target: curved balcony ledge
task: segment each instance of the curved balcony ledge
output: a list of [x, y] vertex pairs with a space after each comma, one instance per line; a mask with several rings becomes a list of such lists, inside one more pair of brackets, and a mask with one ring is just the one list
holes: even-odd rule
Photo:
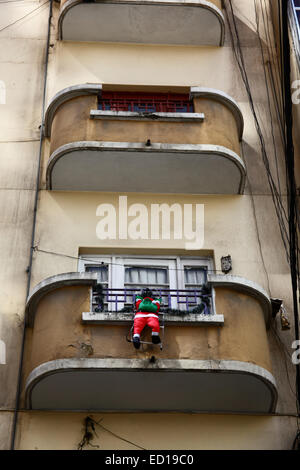
[[34, 317], [36, 309], [39, 303], [44, 296], [48, 293], [56, 289], [61, 288], [67, 286], [79, 286], [84, 285], [91, 286], [97, 284], [97, 273], [87, 273], [72, 272], [55, 275], [45, 279], [36, 285], [32, 290], [29, 295], [27, 299], [26, 306], [26, 324], [32, 327], [34, 323]]
[[[219, 90], [200, 87], [180, 87], [188, 99], [188, 92], [193, 105], [193, 112], [150, 112], [117, 111], [112, 109], [98, 110], [101, 106], [102, 84], [83, 84], [69, 87], [56, 94], [47, 107], [44, 132], [46, 137], [50, 137], [50, 157], [47, 170], [47, 188], [52, 190], [125, 191], [167, 193], [208, 194], [243, 194], [246, 170], [240, 154], [240, 143], [243, 133], [244, 123], [242, 114], [238, 105], [231, 97]], [[153, 94], [153, 87], [143, 87], [144, 92]], [[132, 167], [138, 176], [132, 182]], [[145, 163], [150, 170], [145, 177]], [[123, 172], [122, 182], [116, 175]]]
[[[49, 101], [45, 115], [45, 124], [44, 133], [45, 137], [50, 137], [53, 119], [59, 107], [71, 99], [82, 96], [92, 95], [101, 96], [103, 87], [102, 84], [95, 84], [88, 83], [84, 84], [74, 85], [61, 90]], [[204, 87], [190, 87], [190, 95], [191, 99], [204, 98], [211, 99], [223, 104], [231, 111], [235, 118], [238, 131], [239, 139], [242, 140], [244, 125], [244, 120], [242, 112], [237, 102], [230, 96], [220, 90]], [[90, 112], [91, 118], [96, 117], [99, 112], [91, 110]], [[182, 119], [182, 115], [178, 116], [181, 113], [177, 113], [176, 119], [178, 120]], [[130, 116], [134, 114], [136, 120], [138, 117], [137, 113], [128, 113]], [[201, 121], [202, 121], [204, 117], [202, 113], [200, 113]], [[146, 119], [143, 114], [140, 119]], [[114, 114], [116, 113], [110, 112], [107, 114]], [[124, 113], [122, 113], [124, 118], [125, 118]]]
[[26, 401], [28, 409], [59, 410], [132, 411], [136, 412], [171, 411], [179, 412], [254, 413], [269, 413], [275, 410], [277, 398], [276, 384], [273, 375], [263, 368], [251, 363], [236, 361], [190, 360], [178, 360], [158, 359], [153, 365], [148, 359], [88, 359], [62, 359], [43, 363], [31, 372], [26, 383]]
[[[50, 292], [63, 287], [70, 286], [78, 286], [83, 285], [92, 286], [97, 283], [97, 273], [87, 273], [71, 272], [56, 275], [45, 279], [36, 285], [28, 297], [26, 305], [26, 313], [27, 325], [32, 327], [34, 323], [34, 318], [37, 307], [43, 297]], [[271, 301], [268, 295], [261, 286], [249, 280], [242, 277], [226, 275], [214, 275], [208, 274], [208, 284], [214, 287], [228, 287], [239, 292], [245, 293], [258, 300], [262, 307], [266, 324], [268, 326], [270, 322], [272, 313]], [[105, 316], [100, 316], [86, 312], [82, 314], [82, 321], [92, 321], [94, 316], [94, 324], [98, 319], [100, 324], [108, 320]], [[118, 319], [110, 314], [111, 322], [118, 321], [129, 321], [118, 314]], [[215, 315], [215, 320], [223, 325], [224, 319], [223, 315]], [[205, 323], [213, 320], [212, 315], [205, 319]], [[185, 318], [177, 318], [178, 324], [183, 322]], [[189, 322], [190, 324], [192, 316], [195, 321], [196, 315], [189, 315]]]
[[101, 95], [102, 89], [102, 84], [93, 84], [85, 83], [87, 84], [74, 85], [63, 89], [56, 93], [49, 103], [46, 110], [45, 115], [44, 133], [45, 137], [50, 137], [51, 133], [51, 128], [53, 119], [57, 110], [61, 105], [70, 100], [74, 98], [79, 96], [96, 95]]
[[[97, 273], [66, 273], [46, 279], [36, 286], [28, 298], [26, 307], [27, 325], [32, 328], [27, 333], [24, 366], [25, 387], [28, 407], [36, 409], [72, 409], [76, 410], [97, 409], [103, 411], [177, 411], [250, 412], [267, 413], [275, 409], [276, 399], [276, 385], [273, 377], [265, 321], [265, 316], [269, 301], [263, 290], [249, 281], [233, 277], [228, 281], [211, 276], [209, 281], [214, 287], [215, 306], [213, 315], [206, 315], [206, 319], [194, 314], [175, 317], [166, 313], [164, 343], [162, 351], [150, 344], [145, 350], [138, 351], [126, 340], [132, 324], [122, 312], [97, 314], [85, 313], [93, 311], [93, 286], [97, 281]], [[155, 353], [156, 363], [150, 363], [149, 359]]]
[[239, 139], [242, 140], [243, 133], [244, 129], [244, 120], [242, 112], [237, 102], [230, 96], [224, 92], [216, 89], [204, 87], [190, 87], [190, 96], [192, 99], [201, 98], [208, 98], [213, 99], [219, 102], [224, 104], [225, 106], [229, 108], [235, 117], [238, 129]]
[[208, 284], [214, 287], [224, 287], [231, 288], [237, 291], [248, 294], [256, 298], [260, 303], [262, 307], [264, 315], [267, 328], [269, 328], [272, 315], [272, 307], [271, 300], [265, 290], [261, 286], [254, 282], [239, 276], [225, 275], [208, 274]]
[[[62, 146], [53, 152], [48, 162], [47, 169], [47, 189], [55, 190], [106, 191], [131, 192], [138, 192], [161, 193], [210, 194], [242, 194], [244, 189], [246, 171], [244, 163], [238, 155], [225, 147], [210, 145], [189, 145], [152, 143], [150, 147], [142, 143], [120, 142], [101, 142], [74, 142]], [[115, 171], [122, 166], [122, 174]], [[172, 178], [170, 178], [170, 168], [172, 168]], [[141, 174], [142, 178], [138, 178], [137, 174]]]
[[186, 1], [174, 0], [99, 0], [87, 2], [80, 0], [67, 0], [62, 4], [58, 24], [59, 36], [60, 40], [79, 41], [92, 41], [155, 44], [223, 46], [224, 42], [225, 21], [221, 9], [221, 2], [217, 0], [208, 1], [202, 0], [190, 0]]

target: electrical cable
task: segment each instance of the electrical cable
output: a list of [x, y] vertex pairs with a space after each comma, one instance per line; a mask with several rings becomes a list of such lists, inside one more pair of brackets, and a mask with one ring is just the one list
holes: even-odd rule
[[[59, 256], [72, 259], [77, 260], [91, 261], [101, 265], [105, 265], [123, 266], [119, 263], [117, 263], [106, 261], [99, 261], [99, 258], [90, 258], [84, 255], [80, 256], [76, 256], [68, 255], [60, 253], [40, 249], [36, 246], [32, 249], [36, 252], [53, 255]], [[174, 268], [168, 267], [168, 270], [177, 271], [185, 271], [185, 268]], [[222, 272], [224, 271], [214, 269], [212, 270], [206, 269], [207, 272]], [[143, 266], [143, 269], [154, 269], [151, 267]]]
[[280, 348], [284, 361], [285, 370], [290, 390], [291, 391], [293, 396], [297, 399], [297, 395], [295, 390], [293, 388], [291, 382], [288, 368], [288, 364], [286, 358], [287, 355], [290, 360], [291, 363], [291, 357], [285, 345], [278, 334], [273, 325], [271, 325], [271, 330]]
[[[256, 212], [255, 203], [252, 189], [252, 185], [250, 180], [248, 176], [248, 170], [247, 166], [246, 159], [244, 159], [246, 168], [246, 172], [247, 176], [246, 177], [249, 188], [253, 213], [254, 218], [257, 237], [259, 248], [260, 253], [263, 266], [268, 286], [268, 291], [270, 298], [271, 296], [271, 290], [269, 277], [265, 262], [265, 261], [263, 253], [262, 245], [259, 233], [258, 222]], [[242, 149], [243, 147], [243, 141], [242, 143]]]
[[[293, 137], [292, 132], [293, 126], [291, 94], [290, 59], [290, 50], [289, 46], [287, 0], [282, 0], [280, 7], [280, 29], [281, 33], [280, 42], [281, 59], [282, 66], [281, 71], [283, 83], [281, 88], [283, 108], [285, 119], [285, 150], [286, 184], [288, 200], [288, 223], [286, 227], [284, 221], [286, 214], [270, 170], [270, 165], [263, 136], [255, 108], [246, 68], [238, 30], [231, 0], [229, 0], [233, 29], [232, 28], [227, 7], [225, 7], [233, 50], [248, 96], [251, 109], [254, 119], [261, 146], [263, 160], [267, 174], [274, 205], [278, 220], [281, 236], [290, 268], [292, 284], [295, 327], [295, 339], [299, 340], [299, 325], [297, 295], [297, 290], [299, 279], [299, 247], [297, 233], [297, 222], [298, 218], [296, 200], [296, 189], [294, 171], [294, 160]], [[300, 381], [299, 365], [296, 365], [296, 389], [297, 397], [296, 404], [299, 419]], [[233, 28], [235, 33], [236, 44], [234, 39]]]
[[[274, 49], [274, 44], [276, 44], [276, 39], [274, 31], [275, 31], [275, 27], [273, 17], [274, 17], [273, 8], [272, 2], [269, 2], [269, 6], [271, 14], [271, 17], [269, 14], [269, 10], [266, 4], [266, 0], [264, 0], [265, 9], [263, 9], [262, 0], [261, 1], [261, 6], [266, 36], [268, 40], [268, 53], [271, 65], [272, 61], [270, 55], [270, 51]], [[279, 59], [280, 55], [275, 52], [275, 58], [277, 67], [275, 67], [276, 71], [276, 86], [272, 87], [278, 90], [282, 98], [282, 81], [280, 61]], [[274, 93], [274, 101], [276, 105], [278, 112], [280, 128], [285, 143], [284, 123], [283, 110], [283, 104], [282, 100], [279, 104], [277, 93]], [[272, 66], [270, 69], [271, 83], [275, 84], [274, 76]], [[273, 40], [271, 40], [270, 23], [272, 23], [273, 29], [272, 33]], [[266, 19], [264, 18], [266, 14]]]
[[225, 8], [230, 36], [234, 54], [247, 92], [251, 109], [254, 119], [257, 132], [259, 137], [262, 153], [263, 161], [267, 174], [270, 189], [279, 225], [280, 232], [287, 258], [288, 263], [290, 263], [289, 254], [289, 238], [288, 229], [284, 221], [284, 219], [288, 221], [288, 217], [277, 189], [270, 170], [270, 165], [266, 149], [265, 142], [258, 118], [253, 99], [246, 68], [238, 30], [233, 9], [231, 0], [229, 0], [231, 14], [236, 40], [236, 45], [234, 40], [234, 36], [229, 16], [228, 9], [225, 4]]
[[94, 421], [97, 425], [105, 431], [107, 432], [118, 439], [119, 439], [136, 447], [142, 450], [146, 450], [145, 448], [141, 447], [142, 446], [136, 444], [131, 441], [124, 438], [120, 436], [103, 426], [100, 422]]
[[47, 0], [47, 1], [40, 5], [36, 8], [32, 10], [26, 14], [22, 17], [9, 24], [4, 27], [0, 29], [0, 33], [11, 26], [15, 25], [15, 24], [24, 19], [32, 14], [36, 11], [38, 10], [45, 5], [50, 1], [51, 3], [51, 0]]
[[[296, 205], [297, 196], [294, 167], [295, 163], [294, 158], [293, 131], [293, 114], [291, 92], [291, 79], [290, 46], [288, 24], [288, 0], [282, 0], [281, 9], [282, 7], [282, 26], [283, 48], [283, 58], [284, 76], [285, 88], [284, 86], [285, 100], [286, 142], [287, 141], [285, 159], [286, 157], [287, 187], [289, 195], [289, 214], [290, 254], [290, 266], [293, 296], [294, 318], [295, 340], [299, 342], [299, 324], [298, 301], [297, 294], [299, 279], [299, 268], [297, 226], [297, 203]], [[300, 417], [300, 365], [296, 363], [296, 375], [297, 405], [298, 413]], [[299, 420], [298, 421], [298, 432], [300, 431]]]
[[277, 203], [278, 201], [278, 194], [276, 194], [276, 185], [275, 185], [270, 172], [269, 163], [265, 146], [264, 138], [260, 126], [253, 100], [245, 65], [238, 31], [234, 16], [231, 0], [229, 0], [237, 42], [237, 46], [235, 45], [234, 36], [226, 5], [225, 8], [232, 46], [233, 50], [241, 75], [244, 84], [247, 92], [251, 110], [254, 118], [256, 128], [259, 138], [262, 152], [263, 162], [265, 166], [267, 174], [270, 189], [279, 224], [280, 232], [285, 249], [288, 263], [289, 261], [289, 253], [287, 245], [287, 230], [283, 222], [281, 213], [282, 205]]
[[[279, 174], [277, 146], [275, 140], [274, 130], [273, 115], [271, 107], [271, 102], [265, 64], [264, 50], [260, 33], [260, 26], [258, 9], [256, 0], [254, 0], [254, 5], [256, 20], [257, 35], [259, 40], [264, 76], [267, 94], [267, 99], [271, 122], [271, 130], [274, 152], [276, 169], [278, 189], [280, 199], [282, 199], [281, 194], [281, 187]], [[262, 15], [265, 34], [268, 42], [268, 47], [267, 47], [269, 63], [271, 64], [272, 62], [270, 51], [272, 47], [270, 40], [270, 32], [267, 26], [269, 23], [265, 18], [262, 0], [260, 0], [261, 9]], [[272, 67], [270, 67], [270, 81], [271, 83], [273, 78], [272, 73]], [[278, 87], [278, 83], [274, 81], [274, 87]], [[282, 123], [279, 121], [279, 125]]]
[[89, 445], [99, 448], [99, 445], [93, 445], [90, 441], [94, 438], [94, 434], [98, 437], [95, 429], [95, 425], [102, 429], [114, 437], [127, 443], [137, 448], [142, 450], [146, 450], [145, 448], [113, 432], [101, 424], [102, 418], [98, 421], [94, 420], [91, 416], [87, 416], [84, 421], [85, 427], [85, 432], [83, 437], [77, 448], [78, 450], [82, 450], [85, 446]]

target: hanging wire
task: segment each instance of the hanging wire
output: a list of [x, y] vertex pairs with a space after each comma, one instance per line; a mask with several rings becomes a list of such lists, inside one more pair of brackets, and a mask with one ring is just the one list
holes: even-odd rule
[[[282, 59], [281, 68], [281, 89], [283, 116], [285, 117], [284, 121], [279, 119], [284, 130], [285, 140], [284, 152], [286, 173], [285, 178], [287, 192], [288, 210], [284, 208], [280, 192], [277, 188], [270, 169], [270, 164], [264, 138], [255, 106], [250, 85], [241, 44], [239, 33], [233, 9], [232, 0], [228, 0], [229, 6], [229, 12], [225, 4], [225, 9], [233, 51], [246, 89], [257, 132], [260, 142], [262, 158], [266, 171], [282, 240], [286, 254], [287, 260], [291, 270], [295, 325], [295, 337], [298, 338], [299, 334], [297, 294], [297, 283], [299, 286], [299, 247], [297, 229], [299, 218], [296, 201], [295, 189], [294, 166], [294, 152], [292, 140], [292, 116], [290, 94], [290, 88], [287, 91], [286, 87], [290, 87], [290, 72], [286, 56], [289, 51], [287, 23], [288, 25], [287, 10], [287, 1], [285, 0], [282, 5], [278, 2], [280, 16], [279, 21], [280, 25], [280, 51]], [[297, 396], [296, 403], [298, 415], [297, 424], [299, 432], [300, 399], [299, 366], [296, 366], [296, 390]], [[254, 0], [256, 15], [258, 21], [256, 0]], [[259, 26], [257, 23], [257, 30], [259, 35]], [[266, 86], [268, 90], [268, 83], [266, 79]], [[263, 68], [265, 66], [263, 58]], [[230, 10], [231, 21], [229, 17]], [[262, 50], [262, 58], [264, 57]], [[259, 39], [261, 43], [260, 34]]]
[[[285, 250], [288, 264], [290, 264], [290, 253], [289, 246], [290, 240], [287, 226], [289, 218], [283, 204], [281, 196], [277, 188], [270, 169], [270, 163], [262, 130], [260, 125], [257, 111], [255, 106], [246, 66], [242, 49], [241, 42], [233, 9], [232, 1], [228, 0], [230, 8], [231, 20], [229, 17], [229, 12], [227, 7], [225, 5], [225, 10], [234, 54], [241, 74], [242, 79], [246, 89], [252, 114], [253, 114], [254, 120], [260, 143], [262, 155], [262, 159], [265, 167], [272, 198], [278, 221], [281, 237]], [[265, 84], [268, 88], [268, 83]], [[299, 253], [299, 247], [297, 249]]]
[[[40, 249], [36, 246], [32, 248], [36, 252], [63, 257], [75, 260], [91, 261], [96, 263], [99, 265], [112, 266], [110, 265], [118, 266], [122, 266], [122, 264], [108, 261], [100, 261], [99, 258], [91, 258], [84, 255], [80, 256], [74, 256], [60, 253], [52, 251]], [[176, 268], [168, 267], [168, 270], [177, 271], [181, 271], [185, 272], [186, 268]], [[207, 272], [224, 272], [221, 270], [215, 270], [217, 269], [210, 270], [205, 268], [205, 265], [204, 267]], [[153, 269], [153, 267], [151, 267], [143, 266], [143, 269]], [[201, 263], [201, 260], [198, 261]]]
[[145, 448], [113, 432], [107, 428], [102, 424], [103, 418], [98, 421], [94, 420], [91, 416], [87, 416], [84, 421], [84, 434], [82, 439], [76, 448], [79, 450], [83, 450], [84, 447], [89, 446], [99, 448], [99, 445], [91, 444], [91, 440], [94, 438], [94, 434], [98, 438], [95, 427], [97, 426], [114, 437], [127, 443], [137, 448], [142, 450], [146, 450]]
[[[11, 23], [0, 29], [0, 33], [1, 32], [10, 27], [29, 16], [41, 8], [45, 5], [49, 3], [50, 0], [47, 0], [47, 1], [40, 5], [36, 8], [32, 10], [20, 18]], [[3, 1], [2, 3], [4, 3]]]

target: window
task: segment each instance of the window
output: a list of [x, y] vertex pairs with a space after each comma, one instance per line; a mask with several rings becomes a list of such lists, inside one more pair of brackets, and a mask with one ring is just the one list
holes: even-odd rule
[[292, 42], [295, 54], [298, 63], [299, 69], [300, 67], [300, 0], [294, 0], [290, 2], [289, 3], [289, 22], [290, 30], [292, 38]]
[[198, 313], [211, 314], [214, 309], [213, 293], [207, 286], [207, 272], [213, 269], [212, 260], [208, 258], [160, 257], [147, 256], [143, 257], [133, 256], [129, 257], [123, 256], [99, 256], [95, 255], [80, 259], [79, 264], [79, 272], [96, 272], [98, 276], [98, 282], [103, 288], [102, 305], [99, 299], [99, 291], [95, 291], [92, 299], [93, 311], [106, 311], [110, 312], [123, 311], [131, 311], [137, 294], [145, 287], [151, 288], [155, 295], [162, 297], [162, 311], [173, 313]]
[[298, 21], [299, 26], [300, 24], [300, 0], [294, 0], [294, 5], [296, 14]]
[[177, 94], [161, 93], [157, 94], [147, 93], [137, 93], [115, 92], [106, 92], [104, 91], [98, 101], [98, 109], [105, 111], [124, 111], [146, 113], [164, 112], [167, 113], [193, 113], [193, 103], [190, 99], [188, 94]]

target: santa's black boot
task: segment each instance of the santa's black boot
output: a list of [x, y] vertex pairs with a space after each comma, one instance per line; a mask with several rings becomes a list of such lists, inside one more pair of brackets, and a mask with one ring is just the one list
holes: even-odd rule
[[134, 337], [133, 340], [133, 344], [136, 349], [139, 349], [140, 347], [140, 338], [138, 337]]
[[160, 336], [158, 335], [152, 335], [152, 343], [155, 344], [159, 344], [161, 343]]

